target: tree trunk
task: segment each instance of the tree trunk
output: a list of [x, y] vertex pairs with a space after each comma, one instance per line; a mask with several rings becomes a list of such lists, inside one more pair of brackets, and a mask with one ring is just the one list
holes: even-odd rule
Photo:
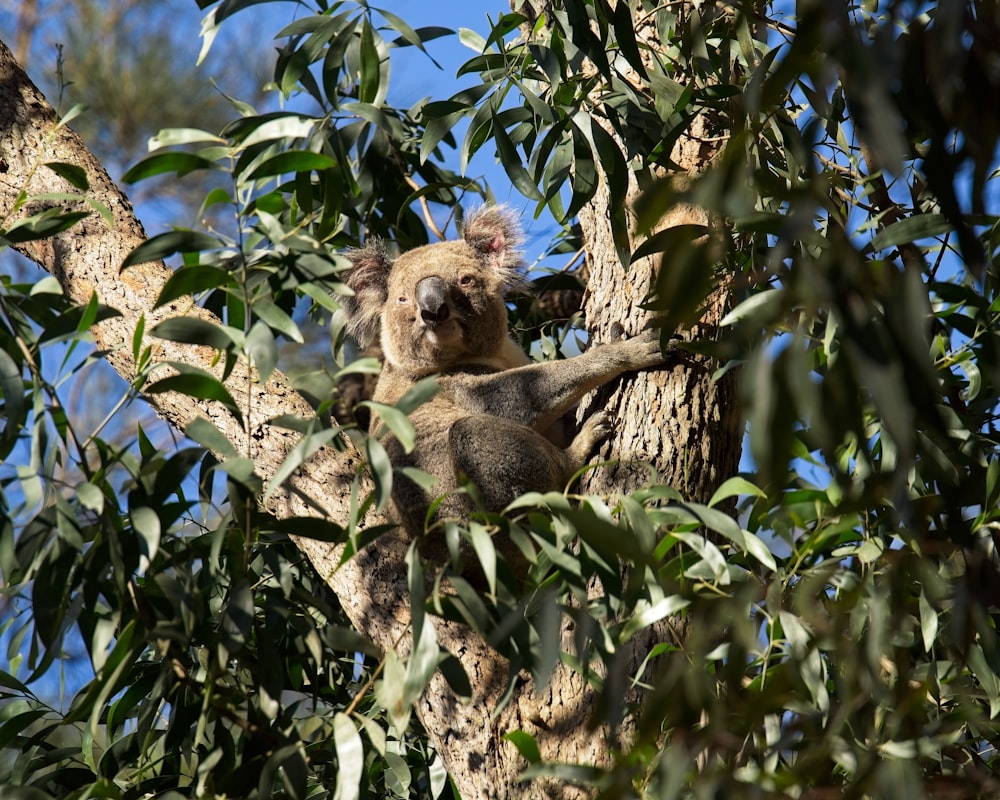
[[[649, 484], [652, 470], [656, 481], [676, 488], [685, 499], [706, 504], [720, 484], [738, 471], [742, 430], [735, 378], [732, 370], [716, 381], [712, 375], [720, 365], [710, 358], [680, 350], [671, 360], [670, 368], [633, 374], [595, 391], [579, 405], [581, 420], [599, 408], [610, 412], [617, 421], [615, 432], [603, 446], [598, 461], [609, 463], [587, 473], [581, 482], [583, 492], [605, 495], [621, 494]], [[632, 336], [654, 320], [641, 306], [654, 287], [659, 258], [648, 256], [622, 266], [612, 237], [608, 190], [603, 178], [594, 200], [579, 213], [590, 272], [584, 306], [586, 325], [592, 341], [608, 341], [619, 326]], [[694, 326], [677, 334], [687, 341], [713, 339], [719, 323], [728, 308], [728, 289], [722, 286], [709, 297], [704, 313]], [[701, 145], [692, 137], [682, 137], [672, 159], [690, 174], [700, 173], [717, 153], [722, 144]], [[711, 222], [704, 210], [681, 204], [670, 211], [653, 232], [688, 224], [707, 225]], [[627, 215], [633, 252], [641, 243], [631, 208], [640, 191], [631, 175]]]

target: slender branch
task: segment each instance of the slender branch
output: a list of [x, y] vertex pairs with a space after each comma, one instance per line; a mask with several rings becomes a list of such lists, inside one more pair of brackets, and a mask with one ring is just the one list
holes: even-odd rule
[[[420, 196], [419, 201], [425, 221], [425, 223], [438, 239], [443, 241], [446, 237], [443, 231], [437, 225], [434, 219], [425, 196]], [[421, 188], [413, 179], [410, 175], [405, 175], [404, 179], [409, 186], [415, 191], [419, 191]]]

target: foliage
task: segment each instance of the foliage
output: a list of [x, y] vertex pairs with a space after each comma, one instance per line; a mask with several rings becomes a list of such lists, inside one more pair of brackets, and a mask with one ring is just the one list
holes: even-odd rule
[[[0, 299], [0, 378], [4, 407], [0, 564], [10, 605], [0, 738], [14, 781], [62, 796], [209, 793], [266, 796], [440, 796], [451, 791], [408, 709], [438, 665], [460, 691], [463, 681], [434, 643], [433, 618], [461, 619], [542, 684], [560, 660], [584, 671], [601, 690], [600, 715], [631, 734], [609, 770], [543, 762], [529, 733], [509, 732], [534, 775], [593, 785], [607, 796], [800, 795], [806, 788], [860, 796], [987, 796], [995, 791], [1000, 683], [996, 537], [1000, 483], [995, 424], [1000, 379], [995, 194], [996, 111], [976, 99], [994, 96], [997, 18], [980, 4], [799, 4], [795, 20], [766, 17], [752, 4], [691, 10], [642, 2], [563, 0], [547, 16], [501, 13], [486, 36], [458, 34], [476, 52], [462, 69], [481, 82], [449, 98], [397, 109], [387, 103], [393, 53], [453, 34], [440, 28], [414, 29], [386, 9], [323, 1], [284, 28], [273, 81], [292, 107], [261, 115], [247, 105], [224, 131], [170, 130], [125, 178], [218, 171], [232, 188], [212, 190], [204, 205], [235, 208], [235, 235], [175, 228], [138, 248], [133, 262], [181, 253], [184, 259], [160, 301], [193, 294], [225, 322], [218, 330], [185, 320], [159, 327], [160, 336], [209, 344], [228, 365], [249, 358], [266, 378], [276, 366], [278, 342], [301, 340], [299, 308], [326, 318], [337, 368], [370, 369], [344, 349], [333, 300], [342, 249], [377, 234], [408, 248], [429, 240], [422, 200], [452, 215], [462, 200], [491, 193], [462, 175], [475, 152], [493, 148], [516, 189], [566, 224], [593, 195], [602, 168], [620, 213], [630, 176], [647, 188], [637, 212], [648, 229], [676, 202], [693, 201], [719, 220], [703, 243], [692, 230], [654, 233], [640, 252], [663, 252], [654, 305], [670, 323], [691, 321], [711, 289], [725, 282], [739, 299], [715, 340], [695, 344], [741, 374], [754, 467], [700, 506], [667, 487], [647, 486], [617, 501], [552, 495], [524, 497], [506, 512], [445, 531], [453, 545], [466, 538], [489, 592], [453, 576], [454, 594], [424, 593], [423, 565], [410, 558], [415, 649], [408, 659], [375, 653], [349, 629], [329, 592], [286, 538], [289, 532], [342, 540], [356, 532], [271, 519], [255, 505], [263, 487], [249, 462], [226, 450], [210, 425], [187, 431], [198, 447], [154, 448], [140, 429], [126, 448], [79, 434], [60, 399], [61, 388], [96, 357], [78, 345], [101, 306], [72, 309], [50, 283], [4, 286]], [[64, 708], [53, 708], [37, 689], [73, 636], [82, 640], [96, 674]], [[691, 181], [670, 173], [672, 146], [705, 117], [727, 141], [711, 167]], [[297, 459], [338, 432], [327, 413], [338, 375], [321, 370], [298, 377], [299, 387], [317, 400], [317, 420], [283, 420], [304, 433]], [[213, 377], [182, 372], [170, 388], [224, 401], [236, 419], [244, 413]], [[494, 528], [519, 545], [530, 568], [522, 586], [492, 552]], [[674, 619], [685, 635], [655, 641], [640, 663], [628, 663], [629, 646]], [[352, 431], [367, 452], [382, 503], [393, 478], [375, 443]], [[75, 221], [62, 216], [4, 228], [5, 243]], [[401, 437], [415, 397], [398, 409], [376, 409]], [[250, 4], [228, 0], [210, 11], [207, 31]], [[569, 616], [576, 640], [563, 646], [558, 635]], [[294, 110], [303, 95], [316, 112]]]

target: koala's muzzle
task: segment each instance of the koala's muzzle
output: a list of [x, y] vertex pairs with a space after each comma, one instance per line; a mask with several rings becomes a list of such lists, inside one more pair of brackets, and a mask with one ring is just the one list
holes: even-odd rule
[[430, 328], [448, 319], [450, 312], [448, 301], [448, 285], [442, 278], [434, 276], [421, 279], [417, 284], [415, 291], [416, 302], [422, 319]]

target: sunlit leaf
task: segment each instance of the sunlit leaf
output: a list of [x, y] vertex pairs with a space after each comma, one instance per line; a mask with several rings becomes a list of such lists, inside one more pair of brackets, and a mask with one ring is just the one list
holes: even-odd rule
[[356, 726], [349, 716], [343, 713], [337, 713], [333, 719], [333, 737], [337, 754], [337, 776], [334, 800], [353, 800], [359, 797], [359, 787], [364, 768], [364, 748]]
[[407, 453], [412, 452], [416, 439], [415, 430], [406, 413], [395, 407], [372, 401], [364, 401], [357, 406], [371, 409], [384, 426], [386, 431], [396, 438]]
[[728, 498], [742, 495], [746, 495], [758, 497], [766, 497], [766, 493], [745, 478], [739, 476], [735, 476], [725, 481], [715, 492], [707, 505], [712, 508]]

